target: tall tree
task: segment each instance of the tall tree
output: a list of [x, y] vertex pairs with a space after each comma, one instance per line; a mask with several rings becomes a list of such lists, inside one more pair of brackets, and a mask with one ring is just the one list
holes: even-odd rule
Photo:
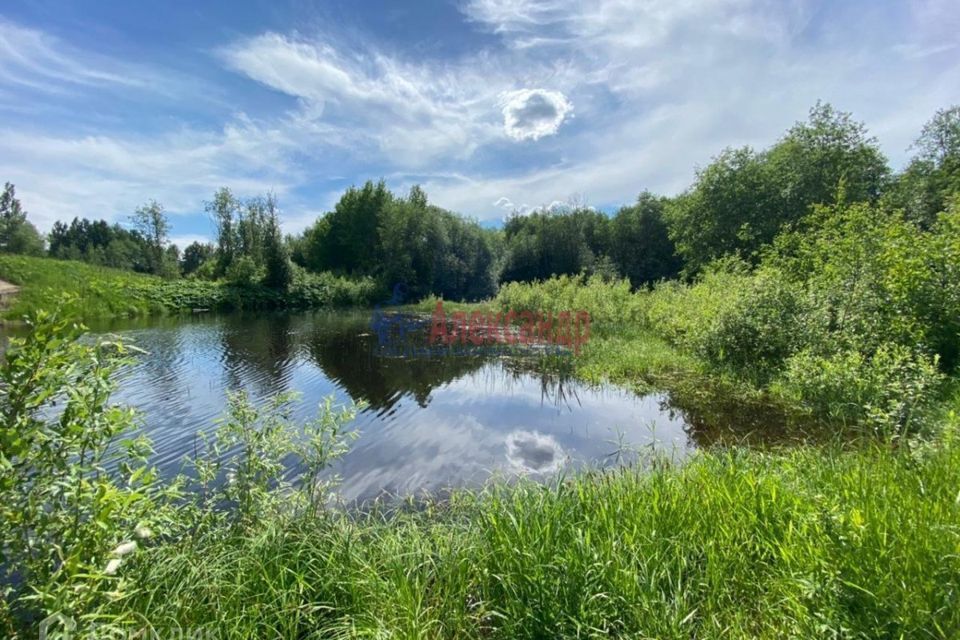
[[167, 264], [165, 249], [169, 239], [169, 223], [163, 206], [155, 200], [152, 200], [138, 208], [130, 218], [135, 227], [144, 238], [148, 255], [148, 261], [150, 272], [159, 275], [165, 273]]
[[375, 235], [380, 227], [385, 210], [393, 197], [382, 180], [375, 184], [369, 180], [362, 188], [351, 187], [340, 199], [335, 206], [334, 211], [327, 215], [327, 228], [321, 239], [322, 247], [316, 252], [323, 262], [323, 268], [334, 270], [349, 274], [369, 274], [377, 268], [379, 256], [375, 241]]
[[288, 250], [283, 240], [276, 198], [273, 194], [268, 194], [263, 200], [263, 223], [264, 227], [263, 240], [263, 248], [264, 264], [266, 270], [263, 283], [267, 286], [280, 291], [287, 291], [293, 279], [293, 269]]
[[814, 204], [835, 204], [841, 195], [848, 202], [875, 201], [889, 180], [889, 170], [875, 138], [869, 137], [863, 124], [855, 121], [849, 113], [837, 111], [828, 104], [818, 103], [810, 112], [808, 121], [796, 123], [771, 149], [758, 153], [748, 148], [724, 150], [708, 167], [699, 171], [694, 185], [667, 208], [666, 215], [670, 234], [684, 260], [686, 273], [694, 273], [712, 260], [731, 253], [756, 262], [760, 247], [768, 245], [779, 232], [808, 214]]
[[891, 208], [904, 210], [908, 218], [925, 228], [933, 227], [940, 213], [947, 210], [950, 202], [960, 191], [960, 104], [940, 110], [924, 126], [920, 135], [912, 147], [918, 152], [895, 182], [885, 197], [885, 203]]
[[16, 198], [14, 185], [7, 182], [0, 197], [0, 251], [34, 255], [40, 255], [43, 251], [43, 241], [36, 229], [26, 218], [27, 214], [22, 208], [20, 201]]
[[779, 214], [782, 210], [782, 205], [763, 155], [747, 147], [737, 149], [726, 149], [706, 167], [698, 171], [694, 185], [686, 192], [666, 205], [664, 214], [669, 226], [669, 234], [684, 259], [684, 269], [689, 273], [695, 273], [710, 261], [727, 254], [739, 254], [745, 258], [751, 257], [761, 245], [772, 240], [782, 222]]
[[240, 207], [240, 203], [233, 195], [229, 188], [223, 187], [214, 194], [213, 200], [205, 203], [205, 209], [212, 219], [217, 229], [217, 246], [218, 274], [224, 274], [233, 262], [237, 254], [237, 232], [235, 220], [235, 216]]
[[194, 273], [214, 257], [215, 249], [212, 244], [194, 241], [184, 249], [182, 256], [180, 267], [184, 276], [189, 275]]
[[645, 191], [638, 198], [635, 204], [621, 208], [612, 220], [611, 229], [611, 254], [620, 272], [629, 279], [634, 287], [644, 286], [662, 279], [674, 278], [678, 275], [681, 265], [675, 246], [669, 237], [663, 215], [667, 199]]
[[770, 149], [766, 160], [770, 167], [770, 173], [783, 199], [778, 217], [785, 222], [795, 221], [807, 214], [814, 204], [835, 204], [841, 191], [846, 202], [876, 201], [889, 178], [890, 170], [876, 138], [868, 135], [865, 125], [853, 119], [850, 113], [836, 110], [828, 103], [818, 103], [811, 110], [807, 121], [795, 124], [780, 141]]
[[537, 211], [525, 216], [518, 215], [509, 219], [505, 225], [504, 232], [505, 251], [502, 281], [528, 281], [546, 279], [553, 275], [570, 275], [593, 271], [598, 264], [603, 264], [610, 251], [610, 220], [605, 214], [582, 207]]

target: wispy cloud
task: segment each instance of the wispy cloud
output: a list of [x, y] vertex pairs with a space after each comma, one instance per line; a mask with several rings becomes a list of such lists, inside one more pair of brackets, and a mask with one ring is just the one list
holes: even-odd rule
[[0, 77], [4, 84], [53, 93], [63, 92], [72, 86], [96, 86], [117, 85], [129, 87], [143, 87], [148, 85], [131, 68], [99, 56], [79, 52], [65, 45], [57, 39], [38, 30], [25, 28], [0, 19]]
[[466, 158], [478, 147], [501, 135], [493, 109], [497, 94], [505, 85], [499, 72], [490, 73], [488, 61], [477, 59], [451, 66], [414, 64], [381, 53], [369, 47], [360, 53], [346, 54], [320, 39], [308, 40], [267, 32], [257, 37], [242, 40], [220, 50], [221, 55], [229, 67], [273, 89], [302, 100], [296, 116], [301, 122], [326, 122], [346, 133], [353, 132], [361, 137], [366, 148], [389, 154], [398, 154], [391, 160], [398, 166], [416, 167], [435, 159], [449, 157]]

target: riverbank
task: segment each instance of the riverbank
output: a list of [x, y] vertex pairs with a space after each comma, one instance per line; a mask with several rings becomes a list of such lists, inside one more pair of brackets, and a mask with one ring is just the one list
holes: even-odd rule
[[300, 309], [334, 306], [369, 306], [378, 298], [380, 293], [374, 282], [368, 279], [352, 280], [327, 274], [298, 273], [288, 291], [280, 292], [255, 283], [243, 284], [195, 279], [165, 279], [155, 276], [91, 265], [83, 262], [5, 254], [0, 254], [0, 278], [20, 287], [20, 291], [3, 313], [3, 318], [16, 320], [41, 308], [49, 308], [65, 295], [71, 297], [65, 309], [80, 319], [95, 319], [185, 313], [201, 311], [249, 309]]
[[229, 638], [300, 637], [309, 633], [334, 637], [454, 637], [458, 638], [615, 637], [677, 638], [954, 637], [960, 632], [958, 532], [960, 528], [955, 481], [960, 455], [955, 444], [898, 452], [879, 446], [853, 451], [805, 448], [771, 454], [742, 451], [704, 453], [682, 468], [652, 462], [651, 467], [557, 479], [549, 484], [494, 485], [482, 492], [457, 492], [447, 501], [393, 514], [299, 516], [270, 519], [250, 529], [151, 546], [123, 571], [124, 598], [105, 609], [106, 615], [165, 628], [204, 630]]

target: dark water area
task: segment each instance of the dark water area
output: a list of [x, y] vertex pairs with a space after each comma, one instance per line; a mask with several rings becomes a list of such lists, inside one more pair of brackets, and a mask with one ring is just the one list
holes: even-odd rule
[[[212, 437], [227, 409], [227, 394], [244, 390], [254, 404], [264, 405], [279, 393], [296, 392], [292, 418], [298, 423], [317, 418], [321, 403], [332, 396], [336, 405], [364, 404], [348, 428], [359, 435], [330, 471], [342, 480], [338, 495], [349, 504], [382, 496], [407, 496], [481, 484], [492, 476], [508, 479], [523, 476], [545, 479], [581, 468], [627, 464], [654, 454], [681, 462], [693, 449], [732, 444], [787, 446], [811, 439], [810, 424], [788, 425], [789, 418], [759, 398], [755, 403], [697, 381], [660, 392], [638, 393], [612, 385], [589, 385], [572, 377], [574, 353], [551, 354], [540, 344], [506, 352], [501, 348], [457, 347], [453, 352], [424, 347], [430, 330], [429, 316], [349, 310], [294, 313], [201, 314], [88, 323], [92, 334], [114, 334], [145, 352], [117, 375], [118, 388], [111, 401], [138, 409], [138, 428], [153, 444], [153, 462], [166, 477], [190, 470], [188, 460], [202, 453], [204, 436]], [[383, 326], [392, 327], [392, 339], [383, 344]], [[3, 333], [16, 334], [25, 329], [9, 327]], [[398, 325], [407, 342], [396, 340]], [[290, 480], [299, 470], [290, 466]]]
[[337, 403], [364, 402], [366, 407], [349, 426], [360, 434], [332, 470], [343, 480], [339, 491], [345, 501], [363, 500], [385, 494], [406, 495], [481, 484], [493, 475], [511, 477], [526, 475], [543, 478], [585, 466], [603, 466], [626, 460], [640, 452], [656, 451], [679, 461], [695, 446], [682, 413], [670, 408], [666, 394], [639, 395], [617, 387], [590, 387], [565, 374], [567, 357], [486, 352], [415, 357], [393, 355], [382, 348], [368, 310], [301, 313], [206, 315], [115, 321], [91, 325], [93, 333], [114, 333], [147, 352], [119, 376], [119, 388], [112, 400], [139, 409], [142, 432], [149, 437], [156, 452], [153, 461], [164, 474], [176, 474], [201, 447], [199, 434], [213, 434], [225, 411], [227, 392], [244, 390], [257, 405], [282, 392], [298, 392], [293, 418], [306, 421], [316, 416], [320, 403], [331, 394]]

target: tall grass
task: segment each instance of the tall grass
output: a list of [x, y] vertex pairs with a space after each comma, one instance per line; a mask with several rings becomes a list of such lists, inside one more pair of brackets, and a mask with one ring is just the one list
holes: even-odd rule
[[229, 638], [300, 637], [534, 638], [587, 637], [686, 638], [951, 638], [960, 633], [960, 522], [956, 479], [960, 450], [952, 443], [912, 453], [875, 446], [853, 452], [807, 448], [770, 454], [732, 450], [702, 454], [681, 468], [658, 462], [650, 468], [588, 474], [541, 485], [530, 482], [454, 494], [448, 501], [390, 514], [381, 512], [272, 520], [241, 534], [192, 539], [151, 549], [128, 568], [138, 588], [111, 607], [109, 615], [149, 622], [157, 628], [208, 629]]

